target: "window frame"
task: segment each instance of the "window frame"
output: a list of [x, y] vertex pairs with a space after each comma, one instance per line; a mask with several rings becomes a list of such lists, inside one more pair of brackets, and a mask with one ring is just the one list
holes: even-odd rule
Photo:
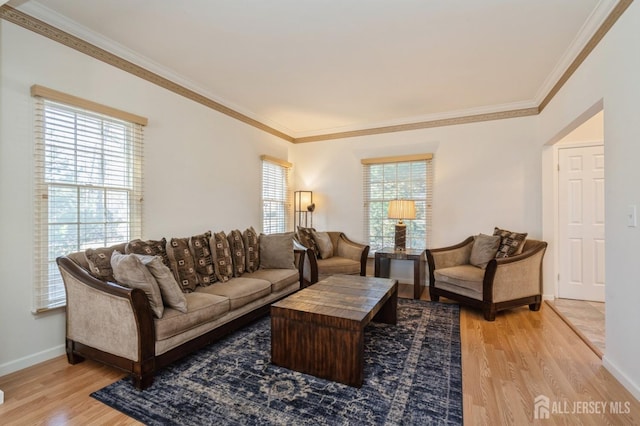
[[[433, 154], [427, 153], [402, 156], [370, 158], [361, 160], [363, 175], [363, 233], [372, 255], [377, 250], [394, 247], [395, 224], [396, 220], [387, 218], [388, 202], [398, 199], [414, 200], [416, 204], [416, 219], [404, 221], [407, 226], [407, 248], [420, 249], [425, 249], [430, 246], [431, 232], [432, 202], [433, 186]], [[393, 177], [387, 180], [383, 173], [382, 178], [372, 177], [372, 171], [381, 170], [388, 170]], [[424, 174], [414, 177], [414, 167], [424, 166]], [[377, 184], [378, 188], [383, 187], [382, 194], [379, 189], [377, 194], [373, 194], [372, 183]], [[398, 179], [398, 167], [403, 167], [405, 175], [402, 179]], [[424, 194], [421, 193], [421, 185], [424, 185]], [[409, 171], [409, 179], [406, 176], [407, 167]], [[373, 204], [378, 204], [374, 212]], [[372, 234], [374, 226], [377, 231]]]
[[[119, 226], [119, 232], [125, 232], [127, 241], [142, 235], [142, 208], [143, 126], [147, 124], [147, 119], [142, 117], [40, 86], [34, 85], [31, 89], [34, 105], [34, 262], [32, 313], [36, 314], [66, 306], [66, 297], [62, 280], [55, 261], [56, 256], [96, 246], [104, 246], [126, 241], [109, 239], [109, 230]], [[90, 199], [94, 195], [93, 205], [102, 205], [101, 215], [92, 217], [80, 207], [82, 202]], [[54, 227], [70, 229], [71, 240], [63, 239], [57, 249], [52, 237]], [[59, 201], [63, 204], [61, 210], [57, 210], [66, 219], [62, 220], [51, 217], [51, 205]], [[92, 231], [101, 243], [89, 244], [83, 242]], [[67, 173], [65, 179], [49, 179], [55, 171]], [[99, 173], [89, 167], [95, 160], [99, 162]], [[68, 120], [55, 125], [47, 120], [54, 118]], [[70, 197], [71, 205], [65, 196], [56, 197], [56, 193], [74, 194]], [[62, 151], [68, 160], [66, 165], [60, 160]], [[87, 160], [87, 150], [91, 150], [92, 160]], [[72, 248], [65, 246], [70, 240]], [[81, 147], [83, 140], [86, 147]]]
[[[292, 211], [291, 170], [293, 166], [290, 162], [266, 155], [262, 155], [262, 189], [261, 193], [262, 215], [262, 232], [266, 234], [279, 233], [287, 232], [291, 228]], [[274, 217], [268, 213], [277, 213]]]

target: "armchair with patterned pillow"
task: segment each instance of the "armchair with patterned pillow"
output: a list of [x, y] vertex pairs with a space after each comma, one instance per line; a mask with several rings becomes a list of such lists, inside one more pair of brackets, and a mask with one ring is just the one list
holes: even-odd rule
[[431, 300], [438, 301], [441, 296], [478, 308], [482, 309], [484, 317], [487, 321], [494, 321], [497, 311], [528, 305], [530, 310], [536, 311], [540, 309], [542, 298], [542, 262], [547, 245], [545, 241], [526, 239], [527, 233], [517, 233], [495, 227], [493, 235], [480, 234], [468, 238], [455, 246], [426, 250], [429, 269], [429, 288]]
[[304, 248], [308, 254], [304, 257], [303, 286], [311, 285], [333, 274], [348, 274], [365, 276], [369, 246], [352, 241], [342, 232], [335, 231], [319, 232], [312, 228], [305, 228], [299, 227], [296, 235], [295, 242], [299, 248]]

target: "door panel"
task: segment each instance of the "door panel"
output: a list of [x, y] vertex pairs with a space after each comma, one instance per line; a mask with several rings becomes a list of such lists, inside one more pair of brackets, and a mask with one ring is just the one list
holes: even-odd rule
[[604, 154], [603, 145], [584, 147], [559, 149], [559, 280], [558, 293], [559, 297], [595, 301], [604, 301], [604, 246], [605, 242], [604, 223]]

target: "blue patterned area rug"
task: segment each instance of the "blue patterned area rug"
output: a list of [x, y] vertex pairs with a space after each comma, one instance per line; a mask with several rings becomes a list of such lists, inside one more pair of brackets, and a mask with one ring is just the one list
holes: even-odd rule
[[266, 317], [160, 371], [151, 387], [144, 391], [136, 391], [127, 377], [92, 394], [94, 398], [148, 425], [219, 425], [230, 424], [253, 425], [384, 425], [462, 425], [462, 396], [459, 306], [450, 304], [399, 299], [397, 326], [374, 323], [367, 326], [365, 336], [365, 379], [362, 388], [355, 388], [275, 366], [270, 363], [270, 318]]

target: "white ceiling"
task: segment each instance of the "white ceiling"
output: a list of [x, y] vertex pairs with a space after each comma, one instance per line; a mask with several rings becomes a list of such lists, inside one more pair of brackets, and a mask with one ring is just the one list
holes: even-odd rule
[[11, 0], [9, 5], [133, 62], [291, 136], [300, 137], [343, 131], [537, 107], [613, 8], [618, 0], [183, 0]]

